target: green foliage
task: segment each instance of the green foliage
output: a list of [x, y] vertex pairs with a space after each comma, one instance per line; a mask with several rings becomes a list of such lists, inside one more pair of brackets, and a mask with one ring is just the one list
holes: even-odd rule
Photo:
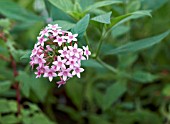
[[101, 23], [110, 24], [110, 19], [112, 12], [108, 12], [110, 13], [103, 14], [92, 18], [91, 20], [96, 21]]
[[[169, 52], [170, 46], [169, 34], [170, 32], [169, 17], [170, 0], [34, 0], [27, 1], [19, 0], [0, 0], [0, 93], [0, 124], [55, 124], [57, 123], [68, 124], [157, 124], [170, 123], [169, 99], [170, 97], [170, 87], [169, 80], [170, 68], [169, 64], [170, 58]], [[88, 45], [92, 54], [88, 61], [82, 61], [82, 67], [86, 69], [81, 75], [80, 79], [75, 77], [59, 88], [58, 89], [55, 81], [51, 83], [45, 78], [35, 78], [34, 70], [32, 70], [29, 64], [31, 51], [34, 45], [37, 41], [37, 37], [40, 30], [48, 24], [46, 23], [59, 24], [63, 30], [67, 30], [78, 34], [78, 41], [79, 45]], [[20, 113], [18, 108], [21, 109]]]
[[84, 33], [86, 30], [88, 26], [90, 18], [90, 17], [89, 13], [88, 15], [84, 16], [82, 19], [77, 22], [75, 26], [71, 29], [72, 33], [77, 33], [78, 35], [78, 37], [79, 39], [83, 37]]
[[159, 35], [153, 37], [140, 40], [132, 42], [130, 42], [124, 45], [113, 50], [107, 52], [106, 54], [115, 54], [122, 53], [135, 52], [140, 50], [146, 48], [150, 47], [158, 43], [164, 39], [168, 34], [169, 36], [170, 31], [166, 31], [168, 32], [165, 32]]

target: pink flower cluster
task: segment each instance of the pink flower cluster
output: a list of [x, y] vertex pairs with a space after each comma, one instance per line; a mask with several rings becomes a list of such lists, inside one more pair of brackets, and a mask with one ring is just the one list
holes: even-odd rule
[[61, 29], [57, 24], [54, 25], [48, 24], [39, 34], [38, 38], [37, 36], [38, 41], [35, 45], [31, 55], [30, 58], [31, 59], [30, 64], [33, 69], [37, 64], [35, 75], [36, 73], [36, 78], [40, 78], [41, 76], [49, 78], [50, 83], [52, 81], [54, 77], [59, 77], [57, 78], [61, 80], [57, 82], [59, 86], [66, 83], [66, 81], [76, 75], [79, 79], [80, 77], [80, 73], [84, 71], [84, 70], [81, 66], [81, 60], [87, 60], [89, 56], [91, 53], [88, 48], [88, 46], [83, 46], [83, 48], [78, 48], [77, 42], [77, 38], [78, 34], [73, 34], [70, 32], [62, 30]]

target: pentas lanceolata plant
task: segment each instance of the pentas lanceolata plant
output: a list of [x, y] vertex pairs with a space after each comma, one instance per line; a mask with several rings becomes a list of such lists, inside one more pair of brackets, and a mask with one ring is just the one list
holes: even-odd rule
[[59, 24], [51, 25], [53, 24], [48, 24], [39, 34], [38, 38], [37, 36], [38, 41], [35, 45], [31, 55], [30, 58], [31, 59], [30, 64], [31, 65], [33, 69], [34, 68], [36, 64], [36, 70], [35, 75], [36, 73], [36, 78], [40, 78], [42, 76], [48, 78], [49, 78], [50, 83], [55, 77], [59, 77], [60, 81], [56, 82], [60, 88], [61, 85], [66, 83], [66, 81], [76, 75], [79, 79], [80, 77], [80, 73], [84, 71], [84, 70], [81, 66], [81, 61], [83, 60], [87, 60], [91, 54], [91, 53], [88, 48], [88, 46], [81, 48], [78, 47], [77, 38], [78, 34], [72, 34], [71, 32], [62, 30], [60, 29], [62, 28], [57, 25]]

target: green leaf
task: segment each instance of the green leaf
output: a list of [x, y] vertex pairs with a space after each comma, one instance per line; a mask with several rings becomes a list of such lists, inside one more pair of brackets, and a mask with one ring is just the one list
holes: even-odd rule
[[78, 21], [76, 25], [71, 29], [72, 33], [76, 34], [77, 33], [78, 34], [78, 38], [82, 38], [84, 34], [84, 32], [85, 32], [87, 28], [89, 23], [90, 16], [88, 13], [87, 15], [82, 18], [82, 19]]
[[14, 2], [10, 0], [0, 0], [0, 5], [1, 5], [0, 9], [0, 13], [11, 19], [15, 19], [16, 20], [28, 22], [29, 21], [36, 21], [34, 22], [38, 21], [40, 21], [43, 19], [34, 14], [30, 12], [29, 12]]
[[23, 94], [27, 97], [29, 97], [30, 93], [30, 87], [31, 89], [30, 84], [31, 82], [32, 84], [32, 81], [30, 77], [27, 73], [20, 71], [18, 76], [17, 76], [16, 80], [20, 82], [21, 85], [19, 86], [21, 86], [21, 90]]
[[82, 61], [82, 66], [96, 68], [102, 68], [103, 70], [103, 66], [93, 59], [90, 59], [86, 61]]
[[26, 59], [30, 59], [31, 51], [27, 51], [24, 55], [20, 57], [20, 60]]
[[127, 6], [127, 12], [133, 12], [139, 10], [141, 6], [141, 1], [139, 0], [135, 0], [137, 1], [130, 1]]
[[170, 31], [167, 31], [159, 35], [144, 39], [143, 39], [133, 42], [128, 43], [117, 48], [107, 52], [106, 54], [117, 54], [121, 53], [134, 52], [150, 47], [162, 41], [165, 37], [169, 35]]
[[0, 19], [0, 27], [2, 27], [7, 30], [11, 29], [10, 28], [10, 26], [11, 24], [9, 19]]
[[127, 89], [126, 87], [126, 83], [124, 82], [118, 82], [113, 84], [107, 88], [106, 93], [103, 100], [103, 109], [105, 110], [109, 108], [110, 106], [111, 108], [111, 105], [115, 102], [124, 94]]
[[123, 3], [121, 1], [117, 1], [113, 0], [115, 1], [111, 0], [113, 1], [109, 0], [107, 0], [105, 1], [96, 2], [93, 4], [88, 6], [85, 10], [85, 12], [87, 12], [97, 8], [106, 6], [114, 4], [118, 4]]
[[91, 20], [96, 21], [101, 23], [110, 24], [110, 19], [112, 12], [108, 12], [108, 13], [103, 14], [92, 18]]
[[72, 101], [78, 109], [80, 109], [82, 105], [83, 99], [82, 92], [83, 94], [83, 87], [81, 83], [79, 82], [81, 81], [76, 80], [76, 78], [73, 79], [71, 79], [73, 80], [69, 82], [66, 86], [66, 92], [68, 96]]
[[62, 111], [68, 114], [70, 118], [71, 117], [73, 120], [77, 120], [81, 119], [81, 113], [80, 115], [79, 111], [77, 111], [72, 107], [67, 106], [62, 104], [59, 104], [57, 108]]
[[144, 9], [148, 9], [155, 10], [159, 8], [169, 1], [170, 0], [153, 0], [155, 1], [149, 0], [141, 0], [143, 10]]
[[8, 106], [8, 101], [5, 99], [0, 99], [0, 113], [6, 113], [11, 111], [9, 105]]
[[62, 20], [58, 20], [51, 23], [53, 24], [57, 24], [62, 27], [62, 30], [68, 30], [74, 27], [75, 25], [76, 24], [66, 21]]
[[72, 8], [73, 10], [73, 4], [71, 0], [49, 0], [50, 3], [61, 10], [65, 12], [69, 13], [73, 11]]
[[164, 94], [162, 95], [169, 96], [170, 96], [170, 85], [166, 85], [163, 89], [162, 93]]
[[2, 124], [16, 124], [20, 122], [21, 120], [22, 119], [18, 117], [14, 114], [12, 114], [3, 116], [2, 117], [0, 121]]
[[108, 121], [110, 120], [108, 120], [101, 115], [90, 114], [89, 118], [90, 124], [112, 124]]
[[49, 86], [47, 82], [46, 84], [46, 80], [42, 79], [37, 79], [36, 80], [35, 75], [28, 75], [26, 72], [20, 71], [19, 74], [16, 79], [17, 80], [21, 83], [21, 90], [23, 94], [27, 97], [31, 96], [30, 95], [30, 91], [32, 90], [35, 94], [39, 100], [43, 102], [44, 101], [50, 87]]
[[11, 82], [9, 81], [4, 81], [2, 82], [1, 80], [0, 85], [0, 93], [4, 93], [4, 92], [8, 91], [11, 85]]
[[119, 25], [124, 23], [132, 19], [136, 19], [146, 16], [150, 16], [151, 17], [150, 11], [151, 12], [150, 10], [141, 10], [139, 11], [135, 11], [137, 12], [130, 13], [120, 16], [119, 16], [115, 18], [111, 19], [111, 24], [108, 26], [113, 28], [114, 25], [114, 28]]
[[130, 28], [129, 26], [119, 25], [119, 26], [114, 27], [116, 28], [112, 28], [112, 32], [111, 33], [113, 37], [117, 37], [122, 35], [128, 32], [129, 32]]
[[[24, 117], [23, 120], [24, 124], [54, 124], [53, 122], [48, 119], [48, 117], [41, 113], [38, 113], [34, 114], [34, 115], [30, 117], [28, 116], [29, 117]], [[56, 124], [58, 123], [54, 123]]]
[[158, 79], [160, 77], [158, 75], [154, 75], [148, 72], [139, 71], [135, 71], [137, 72], [133, 73], [131, 78], [142, 83], [150, 83]]

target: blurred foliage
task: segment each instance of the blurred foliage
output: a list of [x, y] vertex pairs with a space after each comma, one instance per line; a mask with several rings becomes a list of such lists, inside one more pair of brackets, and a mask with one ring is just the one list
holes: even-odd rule
[[[169, 38], [170, 28], [170, 16], [169, 12], [170, 4], [170, 0], [0, 0], [0, 92], [0, 124], [54, 124], [58, 123], [65, 124], [148, 124], [169, 124], [170, 122], [170, 68], [169, 63], [170, 59], [169, 48], [170, 42]], [[82, 74], [81, 79], [74, 78], [65, 85], [58, 89], [55, 83], [50, 83], [44, 78], [36, 79], [29, 65], [29, 56], [40, 30], [49, 23], [58, 23], [62, 28], [79, 34], [79, 45], [88, 44], [92, 53], [91, 59], [82, 63], [86, 71]], [[20, 104], [20, 112], [18, 115], [18, 103], [16, 99], [17, 90], [16, 83], [18, 81], [21, 93]], [[18, 75], [13, 75], [13, 67], [11, 64], [11, 55], [16, 64]]]

